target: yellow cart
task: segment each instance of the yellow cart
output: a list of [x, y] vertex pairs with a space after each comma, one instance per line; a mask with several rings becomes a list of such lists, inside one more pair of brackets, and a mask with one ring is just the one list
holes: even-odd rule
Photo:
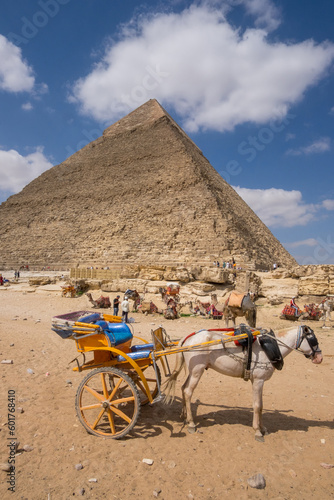
[[[90, 370], [80, 384], [77, 391], [75, 401], [76, 412], [81, 423], [89, 433], [102, 437], [115, 439], [122, 438], [131, 431], [137, 422], [141, 406], [161, 399], [161, 373], [158, 363], [161, 365], [165, 376], [170, 375], [167, 356], [188, 350], [201, 349], [216, 345], [248, 338], [246, 333], [235, 336], [233, 328], [208, 330], [222, 332], [222, 339], [185, 347], [178, 345], [178, 341], [171, 341], [163, 327], [151, 331], [152, 343], [132, 334], [131, 325], [122, 323], [121, 317], [89, 311], [78, 311], [52, 318], [52, 330], [65, 339], [75, 340], [77, 350], [82, 356], [82, 362], [75, 358], [77, 364], [72, 370], [77, 371]], [[256, 336], [260, 331], [252, 330], [252, 334]]]

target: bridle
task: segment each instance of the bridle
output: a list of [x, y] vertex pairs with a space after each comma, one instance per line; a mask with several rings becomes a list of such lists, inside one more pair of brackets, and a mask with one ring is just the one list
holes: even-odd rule
[[[318, 341], [315, 335], [313, 330], [309, 327], [304, 325], [300, 325], [298, 330], [295, 349], [298, 351], [303, 353], [306, 358], [312, 358], [318, 353], [322, 352], [318, 345]], [[306, 340], [312, 352], [311, 354], [306, 354], [299, 348], [304, 340]]]

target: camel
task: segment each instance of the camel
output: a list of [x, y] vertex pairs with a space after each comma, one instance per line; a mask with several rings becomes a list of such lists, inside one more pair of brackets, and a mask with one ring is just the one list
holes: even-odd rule
[[176, 284], [171, 284], [166, 287], [161, 287], [159, 288], [159, 292], [161, 295], [163, 301], [167, 303], [171, 296], [173, 298], [175, 302], [179, 302], [180, 299], [179, 294], [180, 286]]
[[167, 301], [167, 308], [165, 309], [163, 313], [165, 318], [168, 319], [176, 319], [179, 317], [178, 312], [180, 308], [180, 305], [174, 299], [174, 297], [169, 297], [169, 299]]
[[206, 302], [204, 303], [202, 302], [198, 299], [196, 299], [195, 303], [198, 308], [199, 312], [202, 316], [206, 316], [210, 312], [211, 304], [210, 302]]
[[231, 318], [234, 328], [235, 324], [236, 317], [245, 317], [247, 322], [250, 327], [255, 328], [256, 326], [256, 306], [252, 300], [249, 293], [241, 293], [231, 292], [226, 301], [225, 302], [222, 313], [225, 320], [226, 327], [228, 327], [228, 323]]
[[68, 284], [61, 287], [62, 289], [62, 297], [69, 297], [73, 298], [76, 296], [77, 290], [75, 286], [70, 284]]
[[86, 295], [93, 306], [93, 308], [109, 308], [111, 307], [111, 303], [109, 297], [105, 297], [101, 296], [99, 299], [95, 300], [93, 299], [92, 294], [87, 292]]
[[138, 308], [143, 300], [143, 299], [140, 298], [139, 293], [135, 290], [133, 290], [127, 289], [124, 295], [125, 296], [134, 301], [133, 307], [133, 311], [137, 311], [138, 309]]
[[138, 310], [144, 314], [149, 314], [160, 313], [157, 306], [151, 301], [140, 300], [139, 307], [138, 305]]

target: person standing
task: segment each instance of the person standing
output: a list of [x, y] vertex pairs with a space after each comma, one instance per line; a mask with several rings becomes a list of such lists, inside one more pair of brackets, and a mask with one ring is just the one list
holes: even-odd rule
[[123, 322], [128, 323], [128, 315], [130, 306], [129, 304], [128, 297], [125, 297], [122, 303], [121, 304], [122, 314], [122, 318]]
[[114, 315], [117, 316], [118, 316], [119, 307], [120, 301], [120, 296], [118, 295], [113, 301]]

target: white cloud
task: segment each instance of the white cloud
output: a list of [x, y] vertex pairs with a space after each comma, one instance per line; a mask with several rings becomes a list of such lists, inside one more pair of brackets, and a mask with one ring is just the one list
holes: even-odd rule
[[331, 141], [329, 137], [323, 137], [307, 146], [296, 149], [289, 149], [286, 154], [295, 156], [315, 154], [322, 153], [330, 150], [331, 148]]
[[330, 211], [333, 210], [334, 210], [334, 200], [328, 199], [326, 200], [324, 200], [322, 204], [325, 209]]
[[5, 150], [0, 150], [0, 190], [15, 193], [19, 192], [23, 187], [45, 171], [53, 166], [45, 156], [42, 147], [37, 147], [36, 151], [24, 157], [15, 150], [3, 151]]
[[[317, 44], [312, 40], [297, 43], [269, 42], [266, 31], [256, 28], [243, 31], [228, 23], [223, 9], [213, 1], [199, 5], [194, 5], [180, 13], [160, 13], [148, 17], [140, 16], [123, 27], [120, 39], [108, 46], [103, 57], [86, 77], [81, 78], [74, 84], [70, 100], [79, 104], [82, 112], [102, 122], [115, 121], [151, 98], [155, 98], [163, 105], [173, 107], [183, 121], [182, 126], [188, 130], [209, 129], [221, 131], [232, 130], [236, 125], [247, 122], [262, 124], [286, 114], [291, 105], [301, 99], [307, 88], [319, 80], [334, 59], [334, 45], [329, 43]], [[258, 13], [257, 24], [266, 5], [273, 5], [272, 2], [243, 0], [248, 9]]]
[[281, 18], [279, 10], [271, 0], [242, 0], [247, 12], [255, 17], [255, 25], [259, 27], [263, 27], [269, 31], [275, 30], [279, 25], [281, 21]]
[[252, 189], [237, 187], [233, 187], [237, 192], [267, 226], [276, 227], [292, 227], [300, 225], [305, 225], [315, 219], [315, 215], [318, 209], [317, 205], [303, 203], [301, 192], [296, 190], [288, 191], [281, 189], [272, 188], [268, 189]]
[[35, 79], [33, 75], [33, 70], [22, 57], [21, 49], [16, 46], [5, 37], [0, 34], [0, 89], [5, 91], [12, 92], [32, 91], [35, 83]]
[[25, 102], [27, 103], [22, 104], [22, 109], [26, 111], [29, 111], [33, 109], [33, 107], [31, 103], [29, 102]]
[[201, 2], [197, 2], [203, 5], [209, 5], [220, 9], [223, 13], [227, 14], [233, 8], [239, 6], [243, 6], [247, 14], [253, 17], [256, 28], [257, 27], [263, 28], [269, 31], [275, 30], [281, 24], [281, 15], [273, 0], [204, 0]]
[[318, 245], [320, 243], [314, 238], [309, 238], [307, 239], [289, 243], [287, 243], [284, 245], [290, 248], [296, 248], [302, 246], [306, 246], [313, 247]]

